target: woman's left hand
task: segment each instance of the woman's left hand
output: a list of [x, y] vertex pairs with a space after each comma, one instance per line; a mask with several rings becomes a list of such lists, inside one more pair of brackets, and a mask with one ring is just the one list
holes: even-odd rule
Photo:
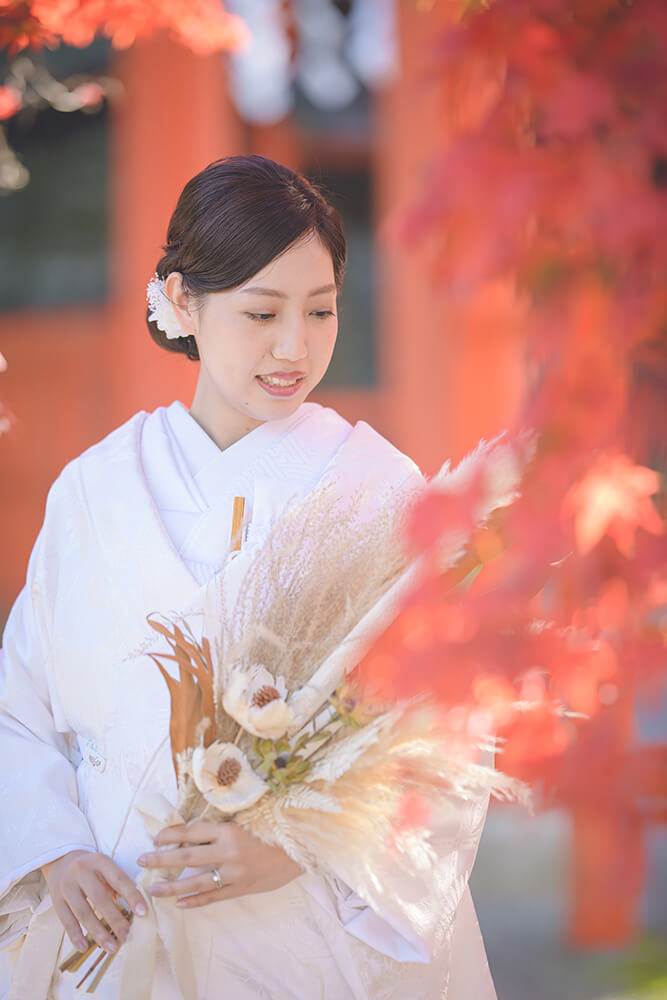
[[[156, 846], [181, 845], [170, 850], [144, 854], [137, 861], [143, 868], [202, 868], [200, 873], [171, 881], [157, 882], [149, 890], [154, 897], [178, 896], [177, 905], [192, 908], [247, 894], [267, 892], [279, 888], [300, 875], [304, 870], [279, 847], [270, 846], [233, 822], [216, 822], [201, 820], [186, 824], [181, 824], [164, 828], [153, 841]], [[213, 877], [215, 868], [219, 871], [223, 884], [217, 888]]]

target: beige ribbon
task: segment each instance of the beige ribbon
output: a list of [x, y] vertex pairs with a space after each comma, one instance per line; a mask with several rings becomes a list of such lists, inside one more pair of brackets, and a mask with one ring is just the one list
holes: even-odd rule
[[[185, 912], [176, 907], [176, 898], [153, 898], [149, 891], [151, 884], [166, 874], [164, 869], [145, 870], [136, 884], [146, 903], [148, 915], [133, 918], [130, 932], [121, 952], [124, 958], [118, 1000], [151, 1000], [158, 950], [164, 948], [174, 978], [183, 1000], [197, 1000], [196, 980], [186, 933]], [[152, 793], [141, 797], [135, 807], [142, 817], [148, 835], [152, 838], [165, 826], [184, 822], [182, 818], [162, 794]]]
[[43, 1000], [51, 996], [51, 983], [57, 963], [64, 935], [64, 929], [48, 896], [33, 915], [30, 923], [11, 977], [11, 981], [6, 1000]]

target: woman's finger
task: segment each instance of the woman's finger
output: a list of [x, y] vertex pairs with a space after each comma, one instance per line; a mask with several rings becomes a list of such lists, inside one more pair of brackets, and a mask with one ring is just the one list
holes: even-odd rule
[[108, 924], [112, 933], [119, 941], [124, 942], [129, 932], [129, 923], [114, 901], [112, 892], [105, 883], [100, 880], [95, 872], [87, 872], [82, 876], [79, 885], [93, 909], [100, 919]]
[[163, 851], [147, 853], [138, 858], [138, 864], [145, 868], [170, 868], [201, 867], [207, 865], [219, 865], [227, 860], [231, 860], [233, 856], [222, 852], [219, 844], [206, 844], [167, 850]]
[[86, 951], [88, 945], [82, 928], [69, 906], [62, 898], [51, 897], [57, 915], [61, 922], [72, 944], [81, 952]]
[[180, 908], [195, 908], [208, 905], [212, 903], [242, 895], [237, 886], [231, 884], [220, 888], [185, 896], [176, 900], [176, 905]]
[[147, 912], [145, 901], [134, 882], [129, 877], [112, 859], [105, 856], [101, 859], [98, 870], [107, 884], [125, 900], [128, 905], [137, 915], [144, 916]]
[[[202, 873], [192, 877], [154, 883], [150, 888], [150, 894], [157, 897], [182, 896], [197, 893], [204, 893], [219, 888], [213, 880], [213, 870], [209, 869]], [[223, 869], [220, 873], [223, 885], [230, 884]]]
[[201, 820], [197, 820], [187, 824], [179, 824], [163, 828], [154, 839], [154, 845], [159, 846], [184, 843], [199, 844], [206, 844], [218, 839], [224, 825], [220, 823]]
[[118, 948], [118, 944], [93, 911], [82, 890], [77, 886], [67, 898], [67, 902], [74, 915], [80, 924], [99, 946], [110, 952], [115, 952]]

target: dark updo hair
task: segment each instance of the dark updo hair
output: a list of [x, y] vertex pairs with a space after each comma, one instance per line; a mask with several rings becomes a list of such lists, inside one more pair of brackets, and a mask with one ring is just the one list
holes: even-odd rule
[[[165, 278], [172, 272], [181, 272], [184, 289], [196, 299], [206, 293], [232, 289], [246, 282], [299, 239], [311, 233], [317, 236], [331, 255], [336, 287], [341, 290], [346, 258], [346, 243], [339, 214], [317, 187], [296, 171], [260, 155], [227, 156], [212, 163], [190, 180], [183, 189], [169, 224], [166, 243], [156, 269], [158, 277]], [[191, 336], [169, 339], [147, 316], [147, 322], [153, 341], [167, 350], [186, 354], [192, 360], [199, 360], [195, 338]]]

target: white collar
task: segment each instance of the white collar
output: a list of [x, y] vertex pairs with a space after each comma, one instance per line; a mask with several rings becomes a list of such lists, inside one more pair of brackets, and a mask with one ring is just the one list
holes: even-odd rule
[[225, 449], [221, 449], [199, 424], [182, 403], [177, 400], [164, 410], [169, 430], [181, 464], [187, 469], [200, 495], [202, 509], [212, 506], [220, 494], [228, 492], [230, 482], [238, 477], [240, 470], [247, 475], [256, 461], [272, 446], [276, 444], [297, 425], [308, 419], [323, 408], [318, 404], [305, 402], [293, 414], [278, 420], [267, 421], [252, 430]]

